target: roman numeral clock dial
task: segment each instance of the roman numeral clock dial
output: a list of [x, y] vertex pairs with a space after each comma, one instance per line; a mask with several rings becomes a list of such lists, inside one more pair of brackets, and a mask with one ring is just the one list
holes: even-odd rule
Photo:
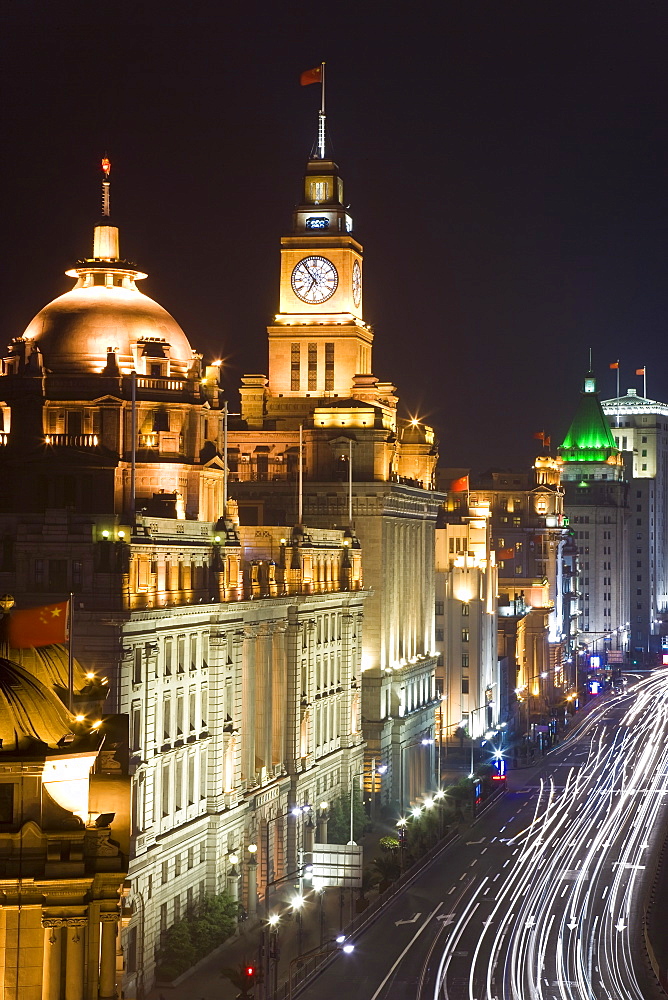
[[294, 267], [291, 278], [292, 289], [297, 297], [308, 304], [317, 304], [328, 300], [335, 292], [338, 286], [338, 274], [336, 268], [332, 262], [322, 256], [310, 256], [303, 259]]

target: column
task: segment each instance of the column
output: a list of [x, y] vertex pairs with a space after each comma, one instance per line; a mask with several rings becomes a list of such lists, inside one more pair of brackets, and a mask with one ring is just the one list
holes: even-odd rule
[[73, 917], [65, 919], [67, 936], [66, 953], [66, 1000], [84, 1000], [84, 958], [85, 928], [87, 924], [87, 917]]
[[272, 635], [272, 716], [271, 721], [272, 733], [271, 737], [272, 743], [271, 758], [273, 765], [285, 761], [285, 749], [284, 740], [287, 705], [286, 700], [286, 666], [285, 643], [285, 623], [280, 623], [275, 628]]
[[244, 644], [242, 674], [242, 725], [241, 734], [243, 750], [242, 767], [242, 776], [248, 783], [248, 788], [254, 784], [255, 774], [255, 720], [256, 698], [256, 656], [257, 634], [254, 629], [248, 629], [244, 635], [245, 640]]
[[104, 913], [100, 913], [101, 926], [101, 949], [100, 960], [99, 993], [100, 1000], [113, 1000], [116, 996], [116, 947], [117, 925], [117, 913]]
[[59, 1000], [61, 992], [60, 990], [62, 958], [62, 931], [63, 919], [57, 918], [43, 917], [42, 922], [44, 929], [44, 949], [42, 991], [43, 1000]]

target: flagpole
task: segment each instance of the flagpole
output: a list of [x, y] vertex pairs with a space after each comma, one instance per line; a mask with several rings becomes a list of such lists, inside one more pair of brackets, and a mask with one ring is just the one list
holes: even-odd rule
[[224, 406], [223, 437], [223, 462], [224, 466], [223, 485], [223, 517], [227, 518], [228, 492], [228, 403], [226, 399]]
[[643, 366], [643, 394], [645, 399], [647, 398], [646, 383], [647, 376], [646, 375], [646, 366], [647, 365]]
[[303, 424], [300, 423], [299, 428], [299, 453], [298, 476], [298, 524], [301, 526], [303, 518]]
[[136, 512], [136, 450], [137, 428], [136, 389], [136, 372], [134, 369], [131, 374], [131, 433], [132, 437], [131, 456], [130, 504], [130, 516], [132, 528], [134, 529]]
[[74, 663], [73, 654], [73, 593], [70, 591], [68, 605], [68, 710], [73, 714]]
[[325, 62], [321, 61], [321, 115], [325, 116]]
[[619, 429], [620, 423], [620, 376], [619, 359], [617, 362], [616, 376], [617, 374], [617, 425]]
[[351, 529], [353, 524], [353, 484], [352, 461], [352, 439], [349, 439], [349, 481], [348, 485], [349, 489], [348, 504], [349, 521]]

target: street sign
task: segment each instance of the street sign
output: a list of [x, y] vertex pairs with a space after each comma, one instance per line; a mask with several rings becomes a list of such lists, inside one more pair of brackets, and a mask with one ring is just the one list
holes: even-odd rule
[[312, 867], [313, 883], [321, 887], [337, 886], [346, 887], [361, 887], [363, 862], [361, 846], [348, 844], [316, 844], [312, 855], [307, 855], [305, 859]]

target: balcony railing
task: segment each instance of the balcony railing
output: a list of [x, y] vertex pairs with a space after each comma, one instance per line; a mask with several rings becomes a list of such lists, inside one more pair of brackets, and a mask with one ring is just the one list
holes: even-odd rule
[[80, 434], [50, 433], [45, 436], [45, 444], [53, 446], [61, 446], [85, 448], [90, 448], [97, 447], [99, 443], [98, 435], [94, 434]]
[[165, 378], [150, 378], [137, 376], [136, 384], [138, 389], [145, 389], [167, 391], [175, 391], [182, 392], [186, 384], [185, 380]]

